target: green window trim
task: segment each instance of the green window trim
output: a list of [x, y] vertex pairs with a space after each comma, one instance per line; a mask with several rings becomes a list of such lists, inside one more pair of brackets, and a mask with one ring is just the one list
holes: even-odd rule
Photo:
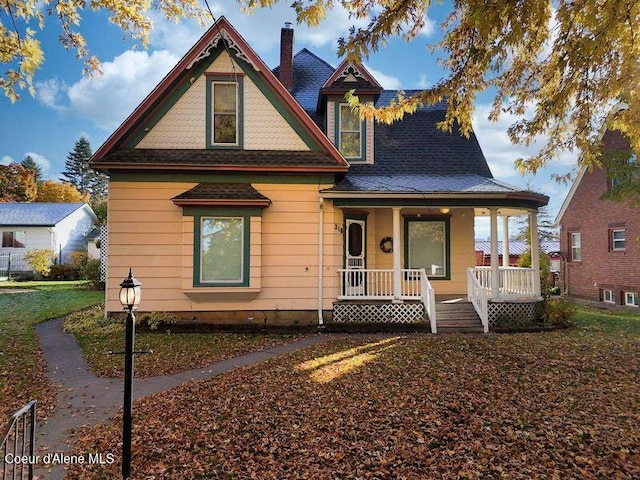
[[[249, 287], [250, 281], [250, 227], [251, 217], [248, 215], [226, 215], [219, 213], [214, 212], [204, 215], [194, 215], [194, 252], [193, 275], [193, 287]], [[203, 225], [205, 221], [210, 219], [227, 220], [240, 220], [242, 226], [240, 252], [241, 257], [240, 278], [237, 280], [215, 280], [209, 281], [203, 280], [203, 260], [202, 241]]]
[[[427, 275], [430, 280], [451, 280], [451, 262], [450, 221], [450, 217], [419, 217], [408, 216], [404, 218], [404, 260], [405, 268], [425, 268], [427, 271]], [[425, 267], [414, 267], [410, 262], [410, 224], [415, 222], [434, 223], [442, 223], [444, 226], [443, 251], [444, 262], [443, 266], [445, 270], [444, 275], [435, 275], [431, 274], [430, 270]]]
[[[349, 156], [343, 152], [341, 141], [342, 137], [341, 122], [341, 112], [343, 107], [350, 108], [347, 103], [341, 102], [335, 102], [334, 114], [335, 118], [334, 125], [335, 125], [334, 138], [334, 143], [338, 149], [343, 155], [345, 158], [351, 162], [366, 162], [366, 121], [364, 120], [360, 121], [359, 127], [360, 142], [359, 155], [355, 156]], [[345, 133], [354, 133], [355, 131], [350, 130]]]
[[[207, 148], [216, 149], [242, 149], [244, 141], [244, 128], [243, 130], [244, 118], [243, 114], [244, 108], [244, 100], [243, 75], [207, 75], [206, 92], [206, 143]], [[236, 108], [235, 112], [236, 132], [236, 141], [233, 143], [215, 143], [215, 116], [230, 116], [230, 114], [221, 112], [217, 113], [214, 110], [214, 105], [215, 85], [229, 85], [232, 84], [236, 85]]]

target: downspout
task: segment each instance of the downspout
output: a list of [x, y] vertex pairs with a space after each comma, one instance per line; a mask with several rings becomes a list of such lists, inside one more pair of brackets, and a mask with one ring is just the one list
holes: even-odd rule
[[323, 327], [323, 220], [323, 198], [319, 198], [318, 227], [318, 277], [318, 325]]

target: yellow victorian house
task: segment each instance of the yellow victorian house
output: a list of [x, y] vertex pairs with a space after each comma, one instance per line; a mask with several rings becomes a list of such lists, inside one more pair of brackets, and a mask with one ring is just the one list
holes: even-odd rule
[[[382, 106], [398, 93], [384, 90], [362, 65], [345, 62], [335, 68], [305, 49], [293, 55], [293, 30], [288, 23], [281, 31], [281, 65], [271, 71], [224, 17], [218, 20], [94, 155], [90, 165], [110, 176], [107, 271], [107, 312], [119, 312], [118, 289], [130, 266], [144, 285], [145, 297], [140, 310], [171, 312], [185, 321], [219, 324], [302, 325], [383, 324], [419, 326], [434, 332], [459, 328], [486, 332], [507, 320], [526, 325], [535, 319], [541, 299], [536, 235], [532, 235], [533, 269], [520, 269], [498, 264], [498, 220], [507, 227], [510, 215], [528, 215], [534, 233], [538, 210], [549, 198], [494, 180], [476, 138], [439, 131], [435, 126], [444, 116], [445, 104], [426, 106], [392, 126], [363, 121], [345, 104], [344, 93], [353, 90], [363, 100]], [[475, 267], [474, 218], [481, 215], [490, 216], [492, 248], [496, 250], [491, 267]], [[508, 252], [508, 227], [502, 239]]]

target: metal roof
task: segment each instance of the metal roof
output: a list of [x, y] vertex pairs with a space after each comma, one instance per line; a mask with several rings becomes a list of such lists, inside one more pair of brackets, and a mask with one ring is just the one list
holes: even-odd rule
[[77, 210], [85, 206], [85, 203], [0, 203], [0, 226], [53, 226]]

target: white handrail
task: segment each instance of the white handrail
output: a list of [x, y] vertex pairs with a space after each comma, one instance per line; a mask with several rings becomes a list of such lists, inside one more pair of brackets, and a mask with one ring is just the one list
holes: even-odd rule
[[437, 333], [436, 312], [435, 291], [428, 279], [425, 269], [420, 269], [421, 291], [422, 300], [428, 315], [431, 329], [431, 333], [435, 334]]
[[469, 267], [468, 272], [468, 299], [473, 305], [482, 323], [483, 327], [484, 333], [488, 333], [489, 329], [488, 312], [488, 299], [490, 290], [486, 287], [482, 285], [477, 275], [478, 270]]

